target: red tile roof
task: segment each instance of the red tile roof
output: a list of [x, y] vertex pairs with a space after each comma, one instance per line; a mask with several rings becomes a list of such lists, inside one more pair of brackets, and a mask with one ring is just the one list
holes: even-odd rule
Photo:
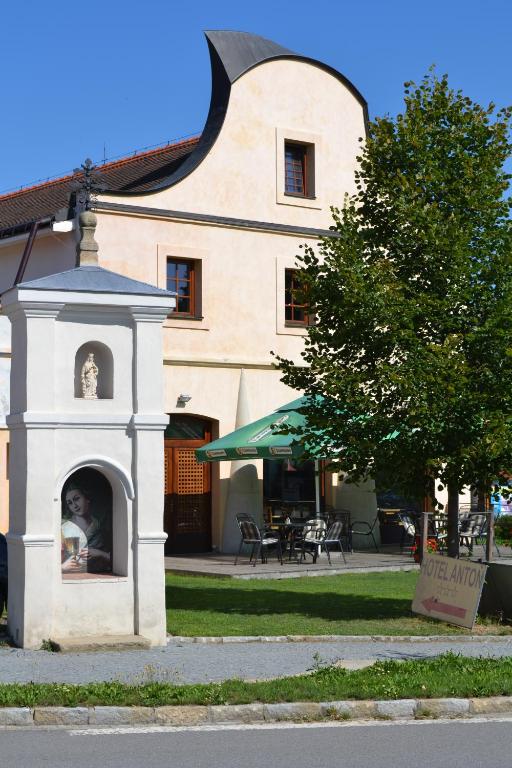
[[[150, 189], [155, 181], [170, 174], [188, 157], [199, 141], [199, 137], [195, 137], [98, 166], [102, 178], [106, 184], [106, 191], [113, 193], [139, 193]], [[31, 222], [55, 216], [58, 211], [69, 208], [70, 200], [77, 177], [73, 174], [0, 196], [0, 234], [8, 234], [14, 229], [22, 231]], [[66, 212], [61, 218], [67, 218]]]

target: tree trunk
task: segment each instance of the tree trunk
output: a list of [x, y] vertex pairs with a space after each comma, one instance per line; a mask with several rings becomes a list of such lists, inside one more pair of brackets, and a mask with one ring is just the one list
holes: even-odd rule
[[447, 538], [448, 557], [459, 558], [459, 491], [457, 482], [452, 481], [448, 483]]

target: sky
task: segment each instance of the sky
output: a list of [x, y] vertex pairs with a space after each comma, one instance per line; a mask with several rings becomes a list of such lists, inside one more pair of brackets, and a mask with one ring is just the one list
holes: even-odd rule
[[97, 163], [201, 132], [208, 110], [210, 95], [210, 67], [204, 29], [227, 29], [254, 33], [336, 68], [352, 81], [369, 103], [370, 117], [401, 112], [403, 101], [403, 82], [420, 79], [434, 63], [439, 74], [448, 73], [451, 86], [484, 105], [492, 101], [501, 107], [512, 104], [512, 78], [510, 70], [512, 0], [349, 0], [259, 0], [255, 2], [227, 0], [90, 0], [86, 3], [58, 0], [6, 0], [1, 10], [0, 41], [0, 194], [72, 171], [88, 156]]

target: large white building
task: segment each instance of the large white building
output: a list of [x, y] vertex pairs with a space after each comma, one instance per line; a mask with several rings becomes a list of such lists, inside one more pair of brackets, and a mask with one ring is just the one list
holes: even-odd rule
[[[95, 203], [99, 265], [134, 279], [177, 292], [177, 308], [164, 323], [164, 402], [170, 421], [165, 438], [166, 477], [164, 526], [168, 536], [167, 553], [205, 551], [229, 546], [226, 510], [231, 468], [228, 461], [211, 467], [195, 463], [194, 448], [235, 428], [236, 420], [253, 421], [298, 396], [282, 384], [270, 351], [299, 361], [309, 316], [293, 295], [294, 264], [301, 243], [315, 244], [331, 225], [330, 205], [342, 205], [345, 194], [354, 192], [354, 174], [360, 139], [365, 135], [367, 112], [365, 99], [344, 76], [325, 64], [297, 54], [260, 37], [238, 32], [207, 32], [212, 68], [212, 96], [208, 118], [201, 136], [100, 167], [107, 186]], [[72, 176], [0, 197], [0, 293], [14, 285], [75, 267], [78, 209]], [[254, 461], [249, 495], [260, 509], [272, 499], [308, 501], [312, 493], [307, 471], [296, 471], [285, 462], [270, 467]], [[10, 333], [8, 319], [0, 316], [0, 531], [8, 528], [8, 432], [4, 419], [9, 410]], [[373, 519], [376, 499], [370, 489], [335, 486], [335, 478], [326, 477], [322, 488], [328, 502], [356, 510], [359, 518]]]

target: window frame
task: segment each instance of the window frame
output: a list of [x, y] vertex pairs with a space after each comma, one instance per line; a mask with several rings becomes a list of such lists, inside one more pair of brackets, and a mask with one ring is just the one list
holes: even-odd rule
[[[284, 298], [285, 327], [296, 328], [308, 328], [311, 324], [312, 316], [307, 303], [298, 304], [294, 301], [293, 292], [299, 289], [293, 286], [294, 279], [300, 270], [296, 267], [285, 267], [284, 284], [284, 289], [285, 293]], [[301, 320], [293, 319], [294, 310], [301, 310], [305, 317]], [[287, 309], [291, 309], [292, 319], [286, 318]], [[291, 295], [291, 300], [288, 304], [286, 300], [288, 291]], [[292, 283], [290, 287], [288, 285], [288, 278], [290, 278]]]
[[168, 315], [163, 324], [164, 328], [210, 332], [210, 306], [211, 296], [206, 288], [211, 285], [210, 274], [210, 254], [208, 249], [187, 245], [175, 241], [173, 242], [156, 242], [156, 260], [157, 286], [166, 291], [167, 281], [167, 258], [195, 261], [196, 285], [195, 304], [196, 316], [177, 315], [173, 312]]
[[[320, 134], [283, 127], [276, 127], [275, 134], [276, 141], [275, 150], [276, 174], [276, 204], [282, 205], [321, 210], [326, 207], [322, 179], [322, 158], [325, 153], [323, 138]], [[305, 195], [286, 191], [286, 162], [285, 153], [288, 145], [297, 145], [305, 148], [306, 182]]]
[[[290, 196], [302, 198], [310, 198], [309, 191], [309, 179], [310, 175], [309, 170], [310, 163], [308, 161], [308, 144], [285, 140], [284, 145], [284, 194]], [[300, 162], [300, 174], [302, 191], [293, 190], [288, 188], [288, 181], [290, 177], [296, 180], [298, 177], [293, 167]], [[291, 158], [291, 162], [289, 166], [287, 154], [296, 152], [296, 156]]]
[[[169, 313], [169, 318], [184, 318], [189, 319], [198, 317], [197, 310], [197, 269], [196, 260], [187, 258], [171, 256], [167, 256], [166, 263], [166, 289], [176, 293], [176, 308]], [[186, 279], [189, 283], [189, 293], [187, 297], [180, 298], [188, 298], [190, 309], [189, 311], [180, 311], [177, 309], [180, 296], [178, 290], [179, 276], [171, 280], [175, 283], [174, 287], [169, 285], [169, 277], [167, 273], [168, 266], [171, 262], [178, 265], [183, 264], [187, 265], [189, 269], [189, 278]]]

